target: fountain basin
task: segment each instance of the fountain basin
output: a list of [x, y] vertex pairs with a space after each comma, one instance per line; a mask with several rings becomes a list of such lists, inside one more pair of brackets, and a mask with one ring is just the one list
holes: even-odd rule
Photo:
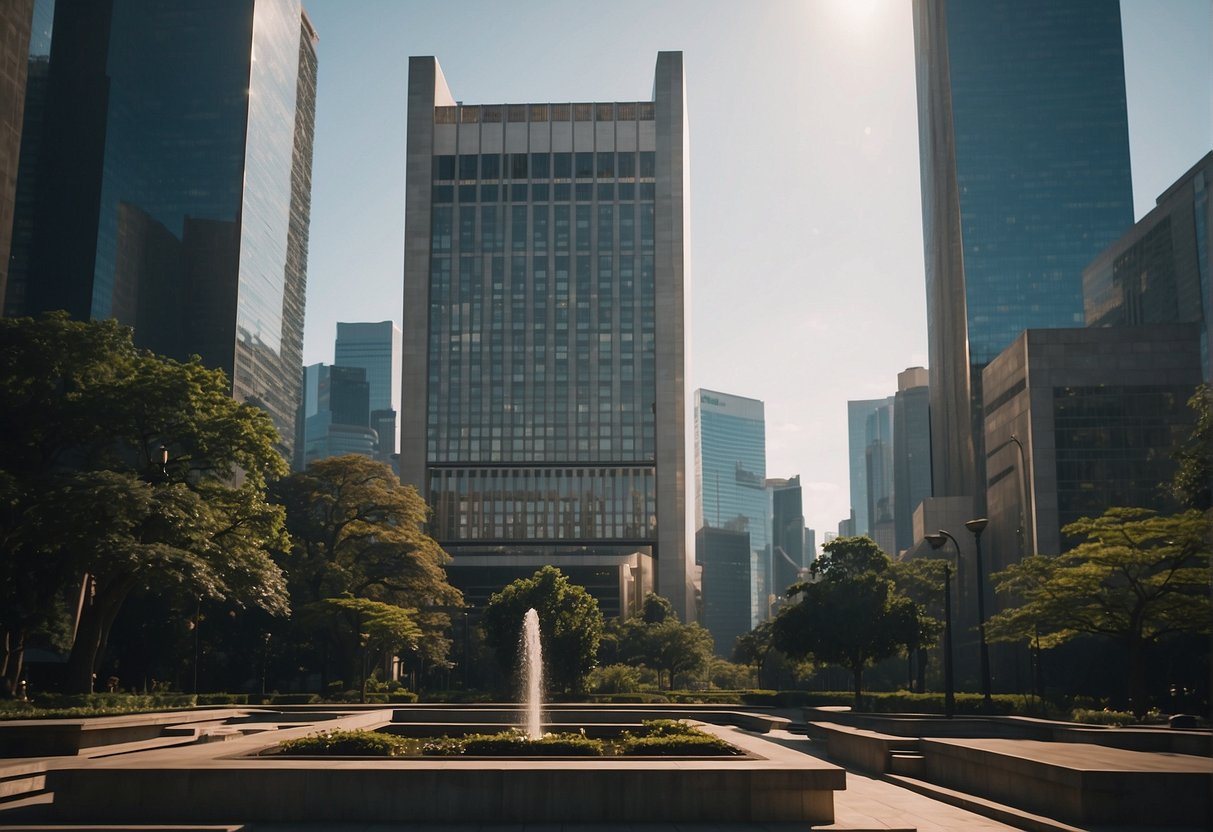
[[[362, 711], [321, 725], [286, 728], [242, 737], [225, 743], [128, 755], [94, 761], [91, 766], [49, 771], [47, 787], [57, 795], [50, 812], [54, 820], [123, 823], [320, 821], [437, 823], [804, 822], [823, 825], [833, 822], [833, 791], [846, 787], [843, 769], [729, 726], [708, 724], [702, 727], [745, 751], [746, 757], [526, 759], [390, 758], [385, 760], [253, 757], [283, 739], [300, 736], [323, 727], [376, 729], [387, 724], [390, 711]], [[607, 723], [609, 711], [593, 709]], [[637, 715], [616, 722], [639, 722]], [[430, 721], [438, 714], [427, 708]]]

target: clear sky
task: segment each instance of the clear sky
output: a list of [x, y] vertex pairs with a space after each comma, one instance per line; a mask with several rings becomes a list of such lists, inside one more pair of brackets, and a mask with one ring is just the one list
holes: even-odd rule
[[[846, 401], [891, 395], [900, 370], [927, 362], [911, 0], [794, 0], [551, 2], [547, 0], [303, 0], [321, 39], [304, 362], [332, 362], [336, 321], [401, 320], [407, 64], [409, 55], [436, 55], [455, 98], [470, 104], [648, 99], [658, 50], [684, 51], [690, 131], [692, 312], [688, 395], [699, 386], [765, 401], [768, 476], [802, 475], [806, 521], [822, 537], [849, 513]], [[1208, 0], [1122, 0], [1135, 207], [1140, 218], [1163, 190], [1213, 147], [1213, 4]]]

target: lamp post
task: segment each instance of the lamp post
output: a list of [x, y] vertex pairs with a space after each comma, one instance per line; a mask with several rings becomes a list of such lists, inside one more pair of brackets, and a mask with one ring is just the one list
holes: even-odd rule
[[[951, 719], [955, 711], [951, 601], [951, 561], [944, 561], [945, 583], [944, 614], [945, 619], [944, 640], [945, 713], [945, 717]], [[956, 549], [958, 561], [960, 556], [960, 547], [955, 538], [943, 529], [936, 533], [925, 535], [927, 542], [936, 550], [942, 547], [947, 540], [951, 540]]]
[[991, 688], [991, 680], [988, 647], [985, 632], [984, 583], [980, 539], [989, 522], [986, 518], [972, 519], [965, 523], [966, 528], [974, 535], [976, 551], [975, 561], [976, 567], [978, 616], [980, 647], [980, 657], [982, 680], [983, 708], [988, 714], [992, 709]]

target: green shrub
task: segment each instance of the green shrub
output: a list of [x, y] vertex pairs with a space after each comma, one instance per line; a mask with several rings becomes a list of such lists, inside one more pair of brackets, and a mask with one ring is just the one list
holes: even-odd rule
[[388, 734], [362, 730], [345, 731], [341, 730], [334, 730], [311, 735], [296, 739], [279, 742], [278, 749], [283, 754], [318, 756], [367, 756], [384, 757], [399, 756], [409, 753], [413, 745], [404, 738]]
[[730, 744], [712, 735], [700, 732], [692, 734], [659, 734], [640, 736], [626, 735], [621, 742], [621, 754], [628, 756], [681, 756], [700, 755], [723, 756], [737, 755], [742, 753]]
[[626, 664], [614, 664], [595, 669], [591, 674], [588, 681], [590, 686], [599, 694], [608, 694], [636, 693], [640, 691], [641, 681], [641, 675], [638, 669]]
[[612, 704], [664, 704], [669, 703], [669, 699], [666, 695], [644, 692], [635, 693], [597, 694], [590, 696], [591, 701]]
[[215, 693], [197, 695], [197, 704], [201, 706], [234, 705], [244, 705], [248, 703], [249, 698], [249, 694]]
[[532, 739], [515, 731], [506, 731], [495, 734], [473, 734], [455, 738], [446, 737], [424, 743], [421, 748], [421, 754], [429, 756], [451, 756], [455, 755], [486, 756], [602, 756], [604, 745], [602, 741], [571, 733], [547, 734], [538, 739]]
[[1157, 724], [1165, 723], [1168, 718], [1155, 709], [1150, 711], [1139, 720], [1132, 712], [1113, 710], [1107, 708], [1097, 709], [1075, 708], [1070, 716], [1070, 720], [1076, 723], [1119, 727], [1124, 725]]
[[703, 735], [702, 731], [682, 720], [674, 719], [655, 719], [651, 720], [642, 720], [640, 735], [648, 737], [661, 736], [680, 736]]
[[313, 693], [287, 693], [285, 694], [275, 693], [262, 698], [259, 704], [282, 705], [303, 705], [318, 704], [322, 701], [320, 695]]

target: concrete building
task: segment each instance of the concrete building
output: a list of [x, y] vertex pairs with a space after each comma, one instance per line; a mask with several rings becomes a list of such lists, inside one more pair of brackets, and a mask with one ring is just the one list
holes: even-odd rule
[[[381, 445], [389, 456], [397, 451], [398, 437], [395, 422], [396, 414], [399, 410], [402, 361], [402, 336], [400, 328], [391, 321], [376, 322], [338, 322], [334, 358], [334, 366], [361, 367], [366, 371], [366, 380], [369, 386], [369, 410], [379, 413], [377, 429], [380, 435]], [[392, 414], [388, 425], [388, 412]]]
[[687, 462], [685, 379], [688, 259], [687, 130], [682, 55], [667, 51], [658, 55], [653, 99], [642, 101], [465, 105], [456, 102], [434, 57], [409, 59], [402, 390], [400, 442], [401, 478], [425, 495], [434, 512], [432, 532], [454, 559], [448, 571], [453, 584], [482, 592], [551, 563], [570, 574], [579, 566], [607, 569], [614, 577], [599, 584], [616, 594], [599, 602], [624, 611], [649, 588], [668, 598], [684, 621], [693, 611], [686, 500]]
[[696, 527], [725, 529], [748, 534], [752, 561], [748, 584], [735, 586], [732, 590], [749, 598], [750, 629], [767, 618], [775, 590], [772, 581], [770, 538], [768, 530], [769, 497], [766, 487], [765, 426], [764, 407], [761, 401], [714, 391], [699, 389], [694, 394]]
[[991, 0], [979, 3], [915, 0], [914, 13], [927, 304], [934, 495], [984, 499], [981, 371], [1027, 328], [1073, 327], [1083, 322], [1082, 273], [1088, 262], [1132, 225], [1133, 211], [1119, 3], [1106, 0]]
[[34, 155], [22, 169], [31, 173], [33, 194], [18, 182], [18, 212], [13, 228], [21, 233], [21, 256], [11, 260], [5, 314], [34, 314], [62, 308], [78, 319], [114, 318], [134, 327], [135, 345], [182, 360], [198, 353], [207, 367], [223, 369], [231, 379], [233, 396], [265, 408], [282, 434], [282, 452], [290, 459], [300, 390], [318, 38], [298, 0], [246, 0], [221, 4], [197, 0], [169, 3], [135, 0], [124, 3], [55, 3], [49, 49], [41, 32], [30, 44], [49, 53], [37, 116], [24, 122]]
[[931, 487], [930, 422], [928, 374], [923, 367], [912, 367], [899, 374], [893, 414], [893, 481], [895, 540], [893, 555], [913, 545], [913, 513], [922, 500], [932, 495]]
[[0, 310], [3, 309], [11, 246], [28, 72], [31, 63], [30, 56], [31, 27], [34, 4], [33, 0], [12, 0], [0, 6], [0, 42], [3, 46], [3, 58], [0, 62]]
[[1213, 214], [1208, 193], [1213, 186], [1213, 152], [1208, 153], [1160, 196], [1155, 207], [1089, 265], [1082, 274], [1086, 326], [1117, 326], [1180, 322], [1202, 322], [1200, 337], [1204, 381], [1211, 382], [1209, 344], [1213, 313], [1213, 293], [1210, 286], [1210, 274], [1213, 269]]

